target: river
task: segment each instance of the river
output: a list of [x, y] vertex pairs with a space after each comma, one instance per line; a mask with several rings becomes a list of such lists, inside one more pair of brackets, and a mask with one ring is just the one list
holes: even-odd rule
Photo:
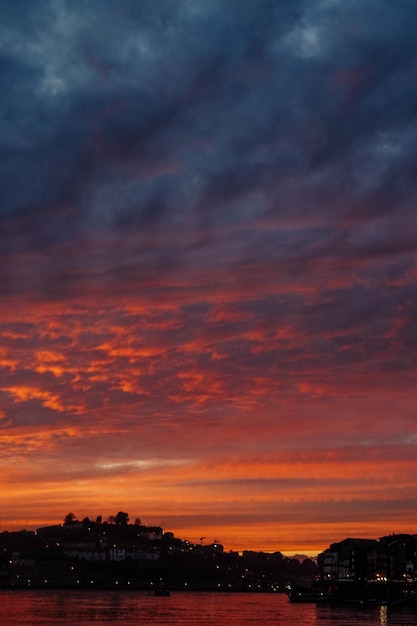
[[393, 609], [389, 607], [353, 608], [328, 605], [302, 604], [290, 604], [285, 594], [216, 593], [174, 592], [168, 597], [157, 597], [129, 591], [71, 591], [1, 590], [0, 595], [0, 626], [117, 626], [134, 624], [138, 626], [247, 626], [251, 625], [264, 626], [316, 626], [417, 626], [417, 610]]

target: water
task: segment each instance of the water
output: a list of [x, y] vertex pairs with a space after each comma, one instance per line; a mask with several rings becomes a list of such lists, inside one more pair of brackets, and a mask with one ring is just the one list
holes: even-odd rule
[[0, 594], [0, 626], [127, 626], [133, 624], [140, 626], [171, 626], [175, 625], [202, 626], [270, 626], [376, 626], [417, 626], [417, 611], [384, 607], [362, 608], [346, 608], [327, 605], [303, 604], [290, 604], [286, 596], [282, 594], [270, 594], [173, 592], [170, 597], [157, 597], [134, 592], [114, 591], [14, 591], [2, 590]]

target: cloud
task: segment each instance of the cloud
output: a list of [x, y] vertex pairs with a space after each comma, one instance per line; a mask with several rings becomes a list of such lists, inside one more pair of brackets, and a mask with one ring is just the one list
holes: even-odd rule
[[[288, 520], [304, 514], [312, 502], [302, 503], [302, 490], [322, 493], [311, 523], [323, 525], [339, 488], [345, 513], [376, 521], [364, 503], [370, 484], [381, 499], [378, 511], [390, 520], [391, 495], [383, 503], [382, 487], [397, 476], [404, 521], [413, 505], [401, 458], [412, 467], [409, 443], [415, 435], [415, 295], [416, 272], [415, 167], [416, 137], [414, 82], [416, 57], [412, 3], [374, 3], [240, 1], [118, 2], [16, 1], [3, 11], [0, 53], [1, 78], [0, 241], [2, 260], [0, 271], [0, 428], [7, 442], [1, 463], [13, 483], [15, 469], [28, 461], [34, 478], [19, 473], [21, 500], [37, 481], [44, 486], [54, 466], [69, 490], [61, 498], [55, 485], [37, 490], [45, 508], [52, 492], [63, 507], [74, 497], [81, 504], [104, 497], [100, 484], [104, 471], [111, 482], [107, 502], [116, 509], [115, 495], [146, 500], [147, 512], [175, 521], [174, 506], [190, 507], [189, 515], [200, 516], [205, 494], [215, 501], [215, 489], [233, 499], [237, 489], [243, 502], [230, 517], [230, 527], [241, 523], [254, 500], [267, 529], [277, 517], [273, 501], [269, 510], [267, 490], [274, 487], [277, 502], [286, 500]], [[158, 466], [158, 486], [152, 494], [143, 482], [157, 469], [144, 467], [150, 460]], [[179, 490], [170, 511], [157, 502], [172, 499], [167, 483], [172, 479]], [[202, 496], [194, 508], [188, 498], [201, 486]], [[290, 493], [300, 496], [300, 505], [291, 510]], [[214, 527], [225, 511], [220, 507], [211, 521]], [[334, 483], [324, 477], [331, 469]]]

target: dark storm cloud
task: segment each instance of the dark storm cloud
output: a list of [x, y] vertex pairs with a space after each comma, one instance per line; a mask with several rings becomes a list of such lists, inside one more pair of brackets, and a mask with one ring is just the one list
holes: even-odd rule
[[[3, 176], [3, 213], [69, 204], [77, 206], [73, 220], [86, 220], [90, 226], [118, 222], [119, 216], [162, 211], [168, 222], [173, 211], [184, 221], [184, 206], [209, 213], [208, 220], [224, 219], [224, 206], [234, 219], [241, 219], [242, 206], [230, 207], [255, 189], [274, 190], [283, 182], [285, 198], [273, 208], [281, 214], [297, 202], [299, 185], [312, 196], [308, 202], [321, 212], [331, 208], [320, 206], [330, 192], [317, 189], [316, 176], [339, 193], [352, 187], [354, 196], [374, 192], [374, 188], [390, 184], [396, 199], [407, 179], [409, 156], [415, 152], [416, 129], [412, 117], [413, 76], [415, 57], [412, 28], [404, 5], [379, 10], [376, 22], [362, 17], [378, 9], [374, 2], [350, 5], [275, 3], [159, 3], [157, 12], [153, 3], [59, 3], [29, 3], [28, 10], [8, 9], [3, 24], [4, 36], [2, 50], [4, 107]], [[174, 161], [178, 168], [177, 176], [144, 181], [141, 168], [154, 166], [156, 172]], [[157, 200], [161, 185], [165, 200]], [[390, 172], [396, 176], [388, 183]]]
[[[321, 272], [316, 263], [326, 259], [335, 267], [352, 258], [361, 266], [373, 259], [386, 259], [388, 268], [393, 257], [415, 254], [414, 185], [417, 127], [413, 116], [415, 55], [413, 24], [407, 17], [411, 5], [381, 7], [372, 1], [357, 4], [248, 2], [159, 2], [156, 11], [154, 3], [41, 2], [12, 5], [4, 12], [1, 54], [2, 134], [0, 183], [4, 261], [2, 272], [3, 294], [33, 288], [60, 297], [95, 281], [105, 287], [117, 281], [120, 270], [127, 282], [175, 269], [182, 274], [200, 266], [202, 273], [225, 266], [245, 284], [258, 267], [270, 265], [267, 282], [273, 282], [273, 264], [292, 277]], [[97, 248], [94, 241], [105, 233], [112, 241]], [[27, 254], [26, 261], [16, 263], [16, 254]], [[32, 260], [28, 252], [42, 253]]]

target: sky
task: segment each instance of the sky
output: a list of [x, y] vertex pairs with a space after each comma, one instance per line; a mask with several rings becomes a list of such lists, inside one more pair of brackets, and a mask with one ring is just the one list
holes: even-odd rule
[[31, 529], [60, 522], [71, 511], [79, 518], [114, 515], [121, 510], [192, 542], [220, 540], [226, 549], [316, 553], [347, 536], [377, 538], [390, 533], [416, 533], [417, 495], [417, 87], [416, 2], [410, 0], [117, 0], [0, 0], [0, 457], [0, 530]]

